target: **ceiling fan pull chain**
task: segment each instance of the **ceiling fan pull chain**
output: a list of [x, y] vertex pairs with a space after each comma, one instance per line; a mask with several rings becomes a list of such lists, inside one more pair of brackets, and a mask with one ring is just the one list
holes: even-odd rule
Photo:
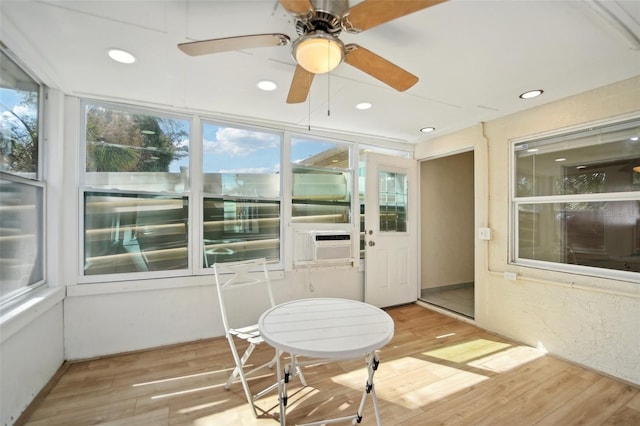
[[[330, 117], [330, 88], [331, 72], [330, 70], [327, 74], [327, 109], [327, 116]], [[327, 43], [327, 60], [328, 64], [330, 62], [331, 54], [331, 45], [329, 41]]]
[[328, 78], [327, 85], [327, 99], [328, 97], [327, 104], [327, 115], [329, 118], [330, 114], [330, 79], [331, 81], [330, 74], [332, 73], [328, 73], [327, 78]]
[[[308, 130], [310, 133], [311, 129], [310, 123], [311, 117], [311, 93], [309, 90], [308, 97]], [[311, 79], [311, 74], [309, 74], [308, 78]]]

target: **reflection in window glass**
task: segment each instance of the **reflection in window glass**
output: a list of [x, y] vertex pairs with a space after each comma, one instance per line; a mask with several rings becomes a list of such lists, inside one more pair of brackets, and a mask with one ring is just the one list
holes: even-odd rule
[[85, 182], [88, 187], [153, 192], [163, 191], [172, 192], [189, 191], [188, 168], [189, 124], [187, 120], [149, 114], [143, 111], [127, 110], [110, 106], [87, 104], [85, 109], [86, 129], [86, 166]]
[[379, 174], [379, 195], [378, 199], [379, 205], [380, 227], [380, 232], [407, 232], [407, 200], [408, 196], [407, 189], [407, 176], [404, 174], [381, 171]]
[[518, 243], [519, 257], [528, 259], [635, 272], [640, 272], [640, 201], [607, 201], [602, 202], [553, 203], [547, 204], [520, 204], [518, 208]]
[[43, 254], [43, 187], [15, 182], [8, 179], [0, 179], [0, 301], [5, 301], [27, 290], [29, 286], [44, 281]]
[[0, 92], [0, 171], [18, 174], [23, 177], [34, 179], [38, 178], [38, 147], [39, 113], [39, 84], [25, 72], [4, 52], [0, 50], [1, 77]]
[[203, 127], [203, 156], [204, 192], [217, 195], [231, 195], [236, 196], [278, 198], [280, 194], [281, 135], [259, 131], [205, 123]]
[[562, 136], [514, 145], [516, 160], [516, 193], [518, 197], [639, 191], [640, 187], [634, 183], [633, 168], [640, 166], [640, 120], [593, 129]]
[[291, 157], [293, 177], [292, 198], [292, 222], [297, 223], [350, 223], [352, 177], [353, 173], [350, 169], [350, 147], [346, 144], [317, 140], [310, 140], [292, 137]]
[[347, 144], [318, 140], [309, 140], [296, 137], [292, 138], [291, 155], [291, 162], [295, 165], [315, 168], [338, 169], [348, 170], [350, 166], [349, 147]]
[[292, 218], [293, 223], [350, 223], [351, 199], [350, 201], [351, 176], [350, 172], [322, 170], [295, 167], [293, 171]]
[[[640, 120], [633, 120], [612, 125], [602, 126], [545, 139], [514, 144], [515, 170], [515, 208], [517, 229], [515, 246], [517, 250], [516, 259], [521, 259], [587, 266], [620, 271], [640, 272], [640, 155]], [[553, 199], [542, 198], [553, 195]]]
[[215, 198], [205, 198], [203, 207], [204, 267], [209, 267], [216, 263], [264, 257], [268, 260], [278, 261], [280, 257], [280, 201], [252, 200], [239, 200]]
[[84, 271], [85, 275], [110, 274], [180, 269], [188, 269], [188, 236], [187, 232], [188, 216], [188, 201], [187, 197], [114, 193], [86, 192], [84, 196]]

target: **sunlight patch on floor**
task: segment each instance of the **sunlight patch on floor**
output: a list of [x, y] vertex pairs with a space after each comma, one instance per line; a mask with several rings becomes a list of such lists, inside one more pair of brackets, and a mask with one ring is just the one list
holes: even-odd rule
[[502, 351], [511, 346], [511, 344], [483, 339], [476, 339], [451, 345], [422, 353], [425, 355], [448, 361], [459, 363], [464, 363], [491, 354]]
[[224, 399], [222, 400], [217, 400], [213, 402], [180, 409], [178, 411], [179, 414], [188, 414], [194, 412], [208, 409], [214, 407], [226, 404], [228, 401], [228, 399]]
[[162, 394], [152, 396], [151, 399], [153, 400], [166, 398], [180, 396], [192, 393], [223, 387], [224, 383], [208, 386], [193, 388], [181, 390], [179, 391]]
[[137, 387], [164, 383], [181, 380], [189, 379], [211, 375], [219, 374], [223, 373], [228, 375], [228, 369], [221, 369], [223, 370], [208, 371], [200, 373], [193, 374], [173, 377], [155, 380], [146, 382], [138, 383], [133, 384], [132, 387]]
[[544, 356], [544, 352], [534, 348], [523, 346], [516, 346], [486, 357], [480, 358], [468, 363], [469, 366], [498, 373], [503, 373], [519, 367]]
[[[512, 370], [544, 356], [544, 352], [535, 348], [524, 346], [513, 346], [512, 344], [484, 339], [473, 339], [448, 345], [413, 355], [385, 361], [383, 357], [378, 371], [375, 377], [376, 389], [379, 399], [393, 398], [393, 403], [401, 405], [409, 409], [415, 409], [461, 391], [485, 381], [498, 374]], [[336, 383], [354, 389], [361, 389], [366, 379], [366, 369], [359, 369], [335, 376], [331, 379]], [[385, 370], [398, 374], [405, 374], [406, 379], [392, 388], [389, 383], [384, 381]]]
[[[483, 375], [462, 370], [459, 371], [448, 377], [402, 393], [400, 397], [393, 398], [392, 402], [403, 406], [409, 409], [416, 409], [437, 401], [485, 381], [490, 378]], [[389, 389], [389, 395], [399, 395], [393, 389]], [[379, 398], [382, 393], [378, 392]], [[380, 387], [376, 389], [380, 391]]]

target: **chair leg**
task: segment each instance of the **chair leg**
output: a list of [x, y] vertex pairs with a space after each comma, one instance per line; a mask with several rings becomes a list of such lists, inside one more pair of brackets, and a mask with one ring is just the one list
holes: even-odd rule
[[[241, 381], [245, 395], [255, 418], [259, 418], [254, 404], [254, 400], [260, 397], [278, 387], [278, 382], [266, 388], [257, 394], [253, 396], [247, 382], [246, 375], [265, 367], [272, 368], [274, 364], [278, 364], [279, 358], [277, 354], [271, 361], [248, 372], [245, 372], [244, 368], [247, 361], [253, 352], [256, 346], [254, 343], [250, 343], [241, 358], [238, 352], [233, 339], [233, 335], [227, 335], [233, 358], [236, 365], [231, 374], [228, 378], [224, 386], [227, 391], [230, 388], [231, 384], [238, 379]], [[288, 367], [293, 374], [292, 377], [299, 376], [302, 385], [306, 387], [307, 383], [305, 378], [295, 356], [291, 355], [291, 362]], [[286, 383], [285, 385], [285, 393], [286, 391]]]
[[273, 358], [267, 365], [268, 368], [272, 369], [275, 364], [276, 366], [276, 361], [277, 353]]
[[294, 375], [298, 375], [300, 379], [302, 385], [305, 387], [307, 386], [307, 383], [305, 378], [302, 372], [302, 370], [297, 363], [297, 357], [293, 355], [291, 355], [291, 364], [293, 369]]
[[[240, 363], [236, 362], [236, 366], [232, 373], [229, 377], [224, 387], [227, 391], [230, 386], [238, 377], [240, 372], [244, 367], [248, 359], [252, 353], [255, 348], [255, 344], [250, 344], [241, 358], [239, 358], [239, 362]], [[234, 362], [236, 359], [236, 357], [240, 357], [234, 347], [231, 352], [234, 352]]]
[[240, 378], [247, 401], [249, 404], [255, 418], [259, 418], [258, 417], [253, 401], [253, 397], [249, 387], [245, 376], [243, 367], [246, 361], [253, 351], [256, 346], [252, 343], [251, 343], [241, 358], [238, 353], [235, 346], [232, 335], [227, 335], [236, 367], [234, 369], [224, 388], [228, 390], [230, 384], [234, 381], [236, 377]]

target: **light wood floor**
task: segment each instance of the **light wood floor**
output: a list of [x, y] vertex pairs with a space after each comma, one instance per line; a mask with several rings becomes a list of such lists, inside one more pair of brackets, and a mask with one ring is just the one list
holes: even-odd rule
[[[381, 352], [381, 363], [375, 377], [375, 385], [384, 424], [388, 426], [451, 425], [640, 425], [640, 389], [543, 354], [535, 349], [504, 340], [468, 324], [415, 305], [407, 305], [387, 310], [395, 320], [395, 337]], [[226, 340], [220, 338], [146, 351], [69, 364], [55, 385], [31, 412], [26, 425], [91, 425], [95, 424], [148, 426], [169, 425], [277, 425], [277, 399], [275, 394], [269, 394], [257, 403], [263, 414], [260, 419], [253, 419], [239, 383], [226, 392], [221, 385], [233, 367]], [[350, 362], [308, 367], [303, 370], [309, 385], [302, 389], [297, 380], [292, 380], [287, 421], [294, 424], [354, 413], [360, 400], [366, 377], [363, 359]], [[274, 371], [267, 371], [265, 375], [250, 382], [254, 391], [274, 380]], [[268, 360], [274, 352], [264, 344], [254, 354], [256, 362]], [[362, 425], [373, 425], [375, 421], [371, 400], [368, 399]]]

